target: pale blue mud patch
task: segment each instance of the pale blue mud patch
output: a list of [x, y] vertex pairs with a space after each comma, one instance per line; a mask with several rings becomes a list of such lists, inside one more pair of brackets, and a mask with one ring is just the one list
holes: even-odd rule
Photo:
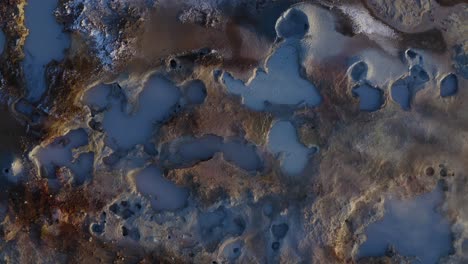
[[413, 256], [419, 259], [416, 263], [430, 264], [437, 263], [440, 258], [451, 253], [452, 249], [452, 237], [448, 220], [437, 211], [436, 207], [442, 203], [443, 197], [443, 191], [437, 187], [434, 191], [417, 197], [412, 200], [401, 200], [391, 199], [385, 202], [385, 214], [383, 219], [370, 225], [366, 231], [367, 239], [361, 246], [358, 254], [358, 258], [362, 257], [383, 256], [390, 245], [393, 246], [398, 254], [409, 257]]
[[321, 103], [322, 98], [315, 86], [307, 80], [301, 77], [300, 73], [299, 56], [296, 47], [286, 42], [279, 47], [267, 62], [268, 72], [258, 71], [255, 77], [250, 84], [246, 85], [242, 81], [234, 79], [230, 74], [224, 73], [222, 77], [229, 92], [241, 96], [244, 104], [254, 110], [260, 111], [265, 109], [265, 102], [273, 104], [299, 106], [299, 105], [316, 106]]
[[379, 89], [371, 86], [367, 84], [364, 84], [353, 88], [352, 92], [354, 97], [355, 96], [359, 98], [359, 100], [360, 110], [370, 112], [376, 111], [380, 109], [384, 101], [383, 98], [383, 92]]
[[391, 94], [392, 100], [399, 104], [403, 110], [409, 110], [411, 107], [411, 103], [417, 92], [424, 88], [424, 84], [430, 80], [428, 73], [419, 65], [415, 65], [410, 68], [409, 75], [405, 77], [394, 82], [391, 88]]
[[23, 65], [26, 77], [27, 92], [27, 99], [31, 101], [38, 101], [47, 89], [45, 74], [45, 68], [47, 64], [53, 60], [61, 60], [64, 55], [64, 50], [70, 46], [70, 39], [69, 35], [63, 32], [62, 28], [57, 22], [54, 15], [55, 8], [57, 7], [58, 0], [29, 0], [25, 8], [25, 22], [26, 26], [29, 30], [29, 34], [26, 40], [24, 48], [25, 58]]
[[225, 143], [222, 147], [221, 151], [223, 152], [224, 159], [227, 161], [237, 165], [238, 166], [247, 171], [260, 171], [262, 167], [262, 162], [260, 158], [257, 153], [255, 145], [249, 145], [239, 140], [234, 140]]
[[348, 73], [352, 80], [356, 82], [363, 81], [367, 76], [368, 69], [368, 65], [363, 61], [359, 61], [354, 64], [349, 68]]
[[179, 87], [181, 91], [181, 96], [178, 107], [178, 110], [185, 109], [190, 109], [204, 103], [207, 96], [207, 92], [205, 84], [199, 80], [193, 80]]
[[308, 32], [309, 28], [309, 20], [307, 16], [303, 11], [294, 8], [285, 12], [278, 20], [275, 27], [278, 36], [284, 38], [302, 38]]
[[454, 74], [448, 74], [448, 75], [444, 77], [441, 81], [440, 86], [440, 93], [441, 97], [447, 97], [454, 96], [458, 91], [458, 79], [456, 75]]
[[287, 121], [279, 121], [274, 124], [269, 133], [268, 140], [268, 149], [275, 155], [279, 156], [281, 167], [284, 173], [295, 175], [300, 174], [304, 169], [311, 155], [318, 151], [314, 148], [308, 148], [299, 142], [297, 132], [293, 124]]
[[405, 81], [401, 80], [399, 80], [393, 84], [391, 90], [391, 94], [392, 100], [399, 104], [401, 108], [405, 110], [409, 110], [410, 108], [411, 96], [410, 91], [408, 85]]
[[204, 102], [207, 95], [206, 87], [205, 87], [204, 83], [198, 80], [194, 81], [193, 81], [186, 86], [185, 89], [184, 93], [187, 103], [191, 105], [198, 105], [203, 103]]
[[165, 166], [173, 168], [182, 167], [189, 167], [194, 165], [199, 162], [206, 161], [212, 159], [215, 154], [221, 152], [225, 160], [247, 171], [260, 171], [263, 167], [262, 161], [258, 154], [255, 145], [249, 144], [241, 139], [231, 139], [224, 141], [222, 137], [211, 135], [207, 135], [199, 138], [185, 138], [177, 140], [169, 144], [163, 146], [161, 152], [161, 159], [165, 165]]
[[180, 144], [175, 156], [181, 159], [177, 162], [183, 164], [191, 163], [195, 163], [201, 161], [205, 161], [210, 159], [214, 156], [216, 152], [219, 152], [223, 144], [222, 138], [217, 136], [212, 135], [208, 135], [197, 139], [186, 140], [188, 142]]
[[6, 40], [3, 30], [0, 30], [0, 56], [3, 52], [5, 47], [6, 41]]
[[74, 159], [72, 151], [77, 148], [88, 144], [88, 134], [82, 129], [78, 129], [69, 132], [65, 135], [55, 139], [52, 143], [46, 146], [35, 148], [30, 155], [33, 159], [38, 169], [46, 172], [45, 176], [49, 179], [56, 179], [56, 168], [67, 167], [72, 171], [74, 177], [73, 180], [75, 184], [81, 184], [92, 177], [94, 158], [94, 154], [89, 152], [81, 154]]
[[112, 85], [101, 84], [97, 86], [90, 89], [83, 95], [82, 100], [83, 104], [87, 105], [88, 106], [93, 110], [102, 110], [109, 105], [109, 101], [112, 90]]
[[81, 129], [71, 131], [65, 135], [55, 139], [52, 143], [44, 147], [40, 147], [40, 148], [33, 152], [33, 156], [36, 158], [40, 165], [51, 171], [53, 170], [54, 166], [65, 166], [70, 164], [73, 159], [72, 150], [75, 148], [88, 144], [88, 140], [87, 133]]
[[151, 137], [155, 128], [162, 122], [171, 115], [181, 96], [180, 90], [173, 83], [161, 76], [155, 75], [148, 80], [139, 96], [138, 105], [133, 113], [126, 113], [126, 101], [122, 93], [116, 86], [104, 85], [100, 85], [88, 91], [83, 97], [83, 101], [91, 107], [101, 109], [106, 108], [102, 123], [102, 127], [106, 135], [106, 144], [114, 149], [128, 150], [138, 144], [146, 144]]
[[137, 190], [142, 194], [148, 197], [154, 210], [159, 211], [173, 211], [181, 208], [186, 205], [189, 194], [187, 189], [178, 186], [165, 178], [160, 170], [155, 167], [147, 167], [137, 174], [135, 179]]

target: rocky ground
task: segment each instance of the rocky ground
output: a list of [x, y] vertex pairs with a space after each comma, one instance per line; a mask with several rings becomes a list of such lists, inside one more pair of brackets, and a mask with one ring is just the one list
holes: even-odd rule
[[[31, 11], [26, 12], [27, 0], [0, 1], [0, 29], [6, 40], [0, 60], [0, 189], [0, 263], [460, 263], [468, 263], [468, 197], [465, 190], [468, 186], [468, 106], [465, 101], [468, 73], [468, 4], [464, 1], [393, 1], [387, 0], [247, 1], [59, 0], [52, 15], [69, 41], [61, 59], [54, 58], [35, 69], [43, 72], [47, 90], [36, 100], [31, 99], [30, 69], [23, 64], [30, 52], [24, 46], [33, 29], [26, 26]], [[49, 45], [48, 39], [33, 39]]]

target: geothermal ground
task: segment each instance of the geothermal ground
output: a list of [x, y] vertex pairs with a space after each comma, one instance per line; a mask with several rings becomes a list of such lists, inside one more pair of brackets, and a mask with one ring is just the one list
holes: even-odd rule
[[468, 263], [468, 4], [467, 0], [319, 0], [313, 1], [255, 0], [0, 0], [0, 263], [233, 263], [370, 264], [374, 263], [449, 264]]

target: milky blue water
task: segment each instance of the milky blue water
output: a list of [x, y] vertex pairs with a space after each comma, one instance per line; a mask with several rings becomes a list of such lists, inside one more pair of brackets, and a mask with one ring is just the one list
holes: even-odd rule
[[390, 199], [385, 202], [385, 215], [382, 219], [370, 225], [366, 230], [367, 240], [359, 249], [358, 257], [371, 256], [379, 256], [384, 255], [386, 250], [389, 245], [393, 245], [398, 253], [404, 256], [416, 256], [421, 261], [414, 263], [433, 264], [437, 263], [440, 257], [448, 255], [452, 249], [451, 245], [452, 241], [449, 222], [436, 208], [442, 203], [443, 195], [441, 188], [437, 188], [429, 193], [421, 195], [411, 200], [402, 200]]
[[359, 98], [359, 102], [360, 110], [370, 112], [378, 110], [382, 106], [383, 102], [383, 92], [378, 89], [369, 85], [365, 84], [363, 84], [353, 89], [353, 94]]
[[317, 149], [309, 149], [299, 142], [297, 132], [293, 124], [287, 121], [279, 121], [274, 124], [269, 133], [268, 142], [268, 149], [274, 154], [279, 156], [283, 172], [293, 175], [301, 173], [309, 160], [311, 154], [315, 153]]
[[54, 15], [55, 8], [57, 7], [57, 0], [29, 0], [25, 10], [25, 23], [29, 33], [24, 46], [25, 58], [23, 64], [26, 76], [26, 81], [28, 92], [27, 98], [31, 101], [35, 101], [39, 100], [46, 90], [45, 67], [51, 60], [61, 60], [64, 55], [64, 50], [70, 46], [70, 39], [69, 35], [63, 32], [61, 27], [57, 22]]
[[295, 46], [284, 43], [275, 52], [269, 59], [267, 64], [268, 72], [259, 71], [251, 83], [245, 85], [242, 81], [234, 79], [230, 74], [224, 73], [223, 79], [229, 92], [241, 96], [244, 104], [255, 110], [264, 110], [266, 101], [273, 104], [297, 105], [302, 104], [309, 106], [315, 106], [321, 104], [322, 98], [317, 89], [311, 82], [303, 78], [300, 73], [299, 55]]
[[178, 186], [165, 178], [160, 170], [155, 167], [148, 167], [136, 175], [136, 186], [138, 191], [149, 198], [152, 206], [156, 211], [171, 210], [175, 210], [181, 208], [186, 204], [189, 194], [187, 189]]
[[441, 97], [448, 97], [452, 96], [456, 94], [458, 90], [458, 79], [456, 75], [454, 74], [448, 74], [448, 75], [444, 77], [441, 81], [440, 88], [440, 93]]

